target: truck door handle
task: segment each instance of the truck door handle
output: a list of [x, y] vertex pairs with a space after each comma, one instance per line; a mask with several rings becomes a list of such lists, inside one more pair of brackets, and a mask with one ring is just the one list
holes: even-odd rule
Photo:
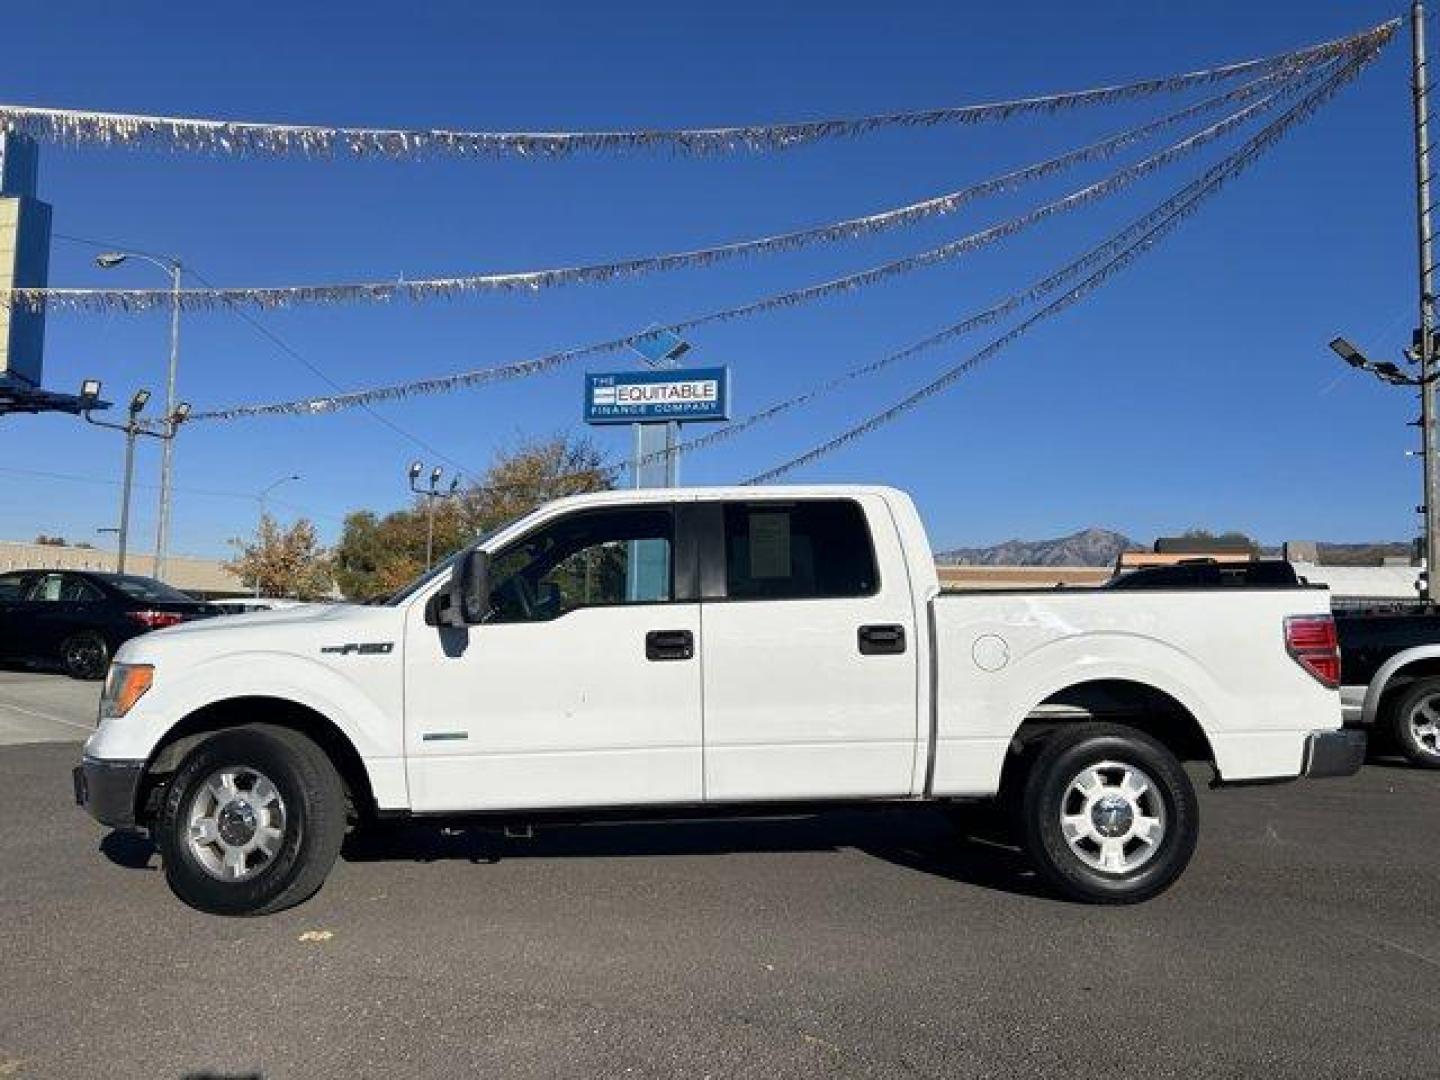
[[893, 624], [862, 625], [858, 631], [858, 642], [859, 652], [864, 655], [891, 654], [903, 654], [906, 650], [905, 628], [901, 625]]
[[694, 655], [694, 641], [692, 632], [688, 630], [655, 630], [647, 633], [645, 638], [646, 658], [651, 661], [684, 660], [692, 659]]

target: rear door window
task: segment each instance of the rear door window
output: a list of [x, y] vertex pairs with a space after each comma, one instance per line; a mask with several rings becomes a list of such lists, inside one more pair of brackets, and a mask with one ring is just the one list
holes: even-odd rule
[[101, 590], [91, 582], [81, 577], [67, 574], [61, 588], [60, 599], [65, 602], [93, 603], [102, 602], [105, 598]]
[[727, 503], [724, 516], [727, 597], [731, 599], [810, 599], [872, 596], [879, 589], [878, 573], [868, 524], [860, 505], [848, 500], [810, 500], [793, 502]]
[[35, 583], [29, 593], [27, 599], [33, 602], [59, 602], [62, 598], [62, 593], [64, 585], [64, 576], [60, 574], [43, 574]]

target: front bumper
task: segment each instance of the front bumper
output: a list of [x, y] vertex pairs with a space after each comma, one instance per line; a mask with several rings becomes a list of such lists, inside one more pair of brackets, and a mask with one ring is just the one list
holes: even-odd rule
[[96, 759], [86, 755], [72, 773], [76, 803], [102, 824], [115, 828], [134, 828], [136, 824], [136, 809], [137, 795], [145, 769], [145, 761]]
[[1349, 729], [1315, 732], [1309, 735], [1306, 742], [1304, 772], [1307, 777], [1315, 778], [1351, 776], [1358, 772], [1364, 763], [1367, 744], [1366, 732]]

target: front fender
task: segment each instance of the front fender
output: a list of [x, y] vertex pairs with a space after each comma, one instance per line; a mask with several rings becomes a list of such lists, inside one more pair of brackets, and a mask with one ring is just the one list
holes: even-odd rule
[[393, 656], [348, 657], [344, 674], [321, 660], [285, 652], [251, 649], [193, 662], [157, 663], [154, 684], [125, 717], [104, 720], [85, 746], [86, 756], [114, 760], [147, 760], [174, 725], [205, 707], [242, 697], [272, 697], [302, 705], [328, 719], [351, 743], [366, 766], [378, 804], [384, 807], [403, 805], [406, 799], [404, 784], [401, 676]]

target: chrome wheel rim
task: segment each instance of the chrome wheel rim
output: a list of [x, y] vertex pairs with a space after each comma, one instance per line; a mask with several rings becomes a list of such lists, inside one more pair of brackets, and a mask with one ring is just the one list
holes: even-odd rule
[[280, 793], [271, 780], [256, 769], [239, 766], [220, 769], [210, 775], [192, 797], [187, 818], [187, 842], [191, 853], [202, 869], [216, 879], [232, 883], [253, 878], [269, 866], [280, 852], [286, 830], [286, 808]]
[[1412, 740], [1420, 751], [1429, 756], [1440, 757], [1440, 694], [1425, 696], [1412, 708], [1408, 718], [1408, 724]]
[[1152, 777], [1134, 765], [1112, 761], [1103, 761], [1086, 767], [1071, 780], [1061, 801], [1060, 824], [1064, 838], [1075, 856], [1093, 870], [1114, 874], [1129, 874], [1146, 864], [1160, 848], [1167, 830], [1164, 800]]

